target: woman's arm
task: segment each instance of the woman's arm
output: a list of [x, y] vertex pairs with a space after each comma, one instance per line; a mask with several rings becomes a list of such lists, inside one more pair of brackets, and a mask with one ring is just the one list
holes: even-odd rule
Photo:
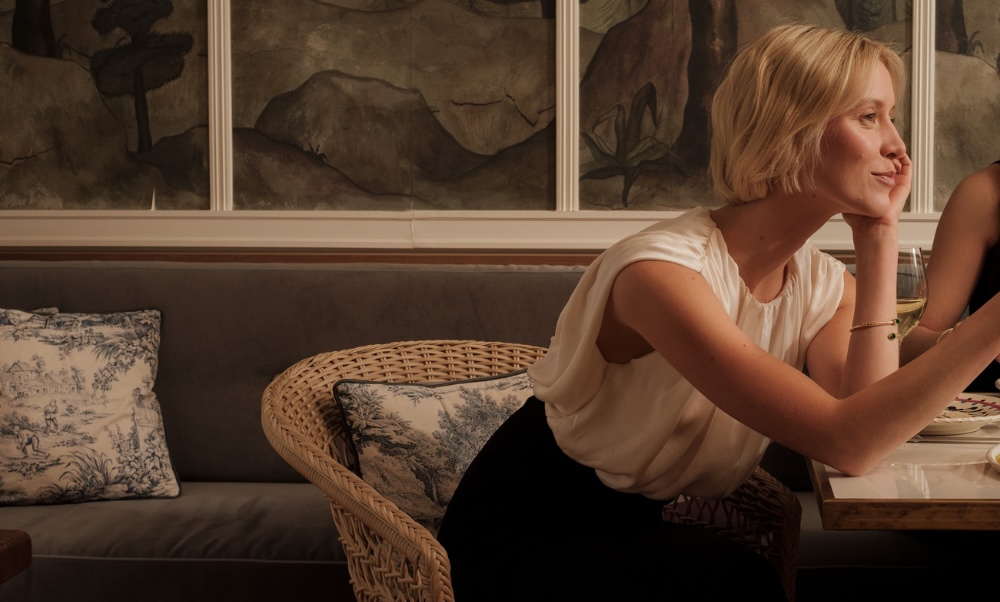
[[[811, 374], [826, 375], [824, 366], [844, 364], [839, 380], [835, 380], [836, 374], [829, 375], [829, 381], [816, 380], [831, 392], [836, 384], [839, 397], [845, 397], [860, 390], [899, 368], [899, 350], [898, 329], [895, 325], [867, 327], [861, 325], [880, 324], [897, 318], [895, 284], [898, 250], [897, 226], [894, 222], [890, 225], [872, 222], [854, 227], [856, 274], [854, 283], [845, 274], [845, 293], [838, 311], [839, 315], [825, 325], [813, 340], [807, 353], [807, 364]], [[846, 340], [847, 354], [843, 355]], [[850, 317], [849, 323], [841, 317]]]
[[860, 390], [899, 368], [899, 342], [896, 326], [884, 323], [897, 318], [895, 285], [898, 253], [898, 220], [910, 190], [912, 164], [908, 156], [901, 153], [896, 183], [889, 194], [889, 205], [884, 213], [877, 216], [844, 213], [845, 222], [852, 228], [855, 254], [856, 277], [845, 274], [844, 292], [836, 314], [815, 337], [807, 353], [807, 364], [811, 377], [827, 391], [839, 397], [845, 397]]
[[726, 413], [755, 430], [799, 452], [849, 474], [862, 474], [931, 421], [973, 376], [1000, 352], [1000, 298], [995, 299], [969, 320], [975, 327], [960, 329], [940, 345], [909, 365], [840, 400], [800, 371], [775, 358], [742, 333], [723, 308], [702, 276], [690, 269], [666, 262], [646, 261], [630, 264], [619, 273], [611, 292], [614, 320], [644, 339], [702, 393]]
[[928, 302], [919, 323], [904, 340], [901, 353], [903, 364], [911, 361], [935, 344], [944, 331], [955, 326], [964, 312], [982, 270], [986, 255], [997, 243], [1000, 233], [1000, 165], [995, 164], [967, 176], [955, 189], [943, 211], [935, 232], [932, 258], [928, 266]]

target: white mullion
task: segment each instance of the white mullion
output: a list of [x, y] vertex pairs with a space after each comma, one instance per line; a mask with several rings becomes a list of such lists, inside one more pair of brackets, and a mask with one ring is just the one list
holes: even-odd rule
[[207, 40], [209, 124], [209, 155], [210, 207], [212, 211], [233, 211], [233, 170], [231, 52], [230, 0], [208, 0], [207, 23]]
[[575, 0], [556, 0], [556, 7], [556, 198], [556, 212], [579, 211], [579, 79], [579, 2]]
[[934, 213], [934, 132], [935, 72], [935, 0], [916, 0], [913, 4], [913, 20], [911, 107], [912, 121], [910, 129], [911, 137], [911, 159], [913, 163], [913, 174], [910, 207], [910, 213]]

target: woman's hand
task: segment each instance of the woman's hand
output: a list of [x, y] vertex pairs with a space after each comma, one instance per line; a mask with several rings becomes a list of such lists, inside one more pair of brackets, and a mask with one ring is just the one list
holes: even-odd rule
[[889, 226], [895, 229], [911, 189], [911, 181], [912, 163], [907, 154], [903, 153], [894, 161], [897, 172], [894, 185], [888, 195], [889, 202], [884, 213], [879, 216], [843, 213], [844, 220], [854, 233], [856, 237], [871, 227]]
[[910, 193], [911, 185], [911, 180], [912, 164], [908, 155], [904, 152], [898, 159], [898, 166], [895, 186], [891, 189], [889, 194], [892, 207], [896, 214], [897, 219], [901, 212]]

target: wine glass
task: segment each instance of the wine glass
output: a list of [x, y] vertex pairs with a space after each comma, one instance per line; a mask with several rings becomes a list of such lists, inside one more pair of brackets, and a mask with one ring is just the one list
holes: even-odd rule
[[927, 281], [922, 249], [918, 247], [899, 248], [896, 278], [896, 298], [899, 338], [902, 339], [919, 321], [927, 301]]

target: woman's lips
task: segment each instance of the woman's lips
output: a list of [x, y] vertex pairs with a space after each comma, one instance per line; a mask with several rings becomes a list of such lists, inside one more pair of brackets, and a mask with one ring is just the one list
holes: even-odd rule
[[890, 187], [895, 186], [895, 181], [896, 171], [887, 171], [879, 173], [872, 174], [877, 178]]

